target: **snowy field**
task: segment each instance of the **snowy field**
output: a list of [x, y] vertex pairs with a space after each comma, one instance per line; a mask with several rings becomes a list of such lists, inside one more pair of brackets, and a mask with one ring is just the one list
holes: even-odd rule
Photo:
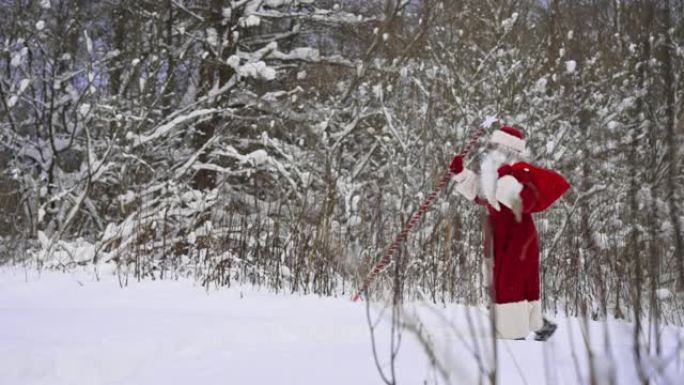
[[[1, 270], [0, 275], [0, 385], [38, 384], [189, 384], [382, 384], [373, 358], [365, 303], [351, 303], [348, 297], [330, 298], [279, 294], [243, 287], [207, 291], [189, 281], [156, 281], [132, 282], [123, 290], [114, 276], [106, 276], [97, 281], [89, 274], [27, 273], [22, 270]], [[500, 341], [498, 346], [499, 380], [501, 384], [568, 384], [589, 383], [588, 357], [580, 320], [557, 317], [560, 329], [547, 344], [533, 341]], [[451, 382], [461, 384], [479, 383], [478, 365], [471, 352], [486, 345], [486, 332], [471, 332], [466, 314], [476, 319], [483, 314], [483, 310], [456, 306], [433, 308], [418, 304], [412, 307], [420, 316], [430, 333], [438, 359], [444, 363]], [[629, 324], [612, 321], [608, 324], [609, 342], [604, 337], [605, 323], [590, 323], [589, 331], [599, 383], [608, 383], [612, 375], [616, 384], [638, 383], [632, 349], [632, 329]], [[445, 383], [429, 363], [424, 350], [411, 333], [404, 332], [396, 364], [397, 384]], [[655, 384], [678, 384], [684, 373], [684, 354], [681, 347], [684, 331], [667, 327], [663, 338], [664, 346], [660, 359], [648, 359], [647, 373], [659, 367], [665, 367]], [[389, 321], [383, 317], [376, 328], [381, 365], [388, 373]], [[377, 315], [381, 308], [372, 308], [372, 313]]]

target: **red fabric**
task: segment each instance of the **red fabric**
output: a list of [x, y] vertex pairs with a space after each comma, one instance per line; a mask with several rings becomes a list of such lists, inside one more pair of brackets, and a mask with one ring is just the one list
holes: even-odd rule
[[493, 279], [495, 292], [495, 303], [501, 303], [540, 300], [539, 242], [537, 231], [531, 214], [545, 210], [557, 200], [569, 189], [570, 185], [564, 177], [554, 171], [537, 167], [525, 162], [520, 162], [510, 165], [505, 165], [499, 168], [499, 177], [512, 174], [523, 186], [521, 196], [523, 207], [522, 221], [518, 222], [510, 209], [502, 205], [498, 212], [483, 199], [475, 199], [479, 203], [485, 205], [488, 211], [488, 223], [491, 228], [494, 263]]

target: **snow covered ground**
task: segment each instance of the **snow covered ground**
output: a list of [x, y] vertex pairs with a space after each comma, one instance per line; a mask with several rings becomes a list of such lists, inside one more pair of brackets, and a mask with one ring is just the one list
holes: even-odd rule
[[[156, 281], [132, 282], [123, 290], [114, 276], [106, 276], [97, 281], [89, 274], [38, 273], [5, 269], [0, 272], [0, 384], [203, 384], [382, 384], [373, 359], [364, 303], [352, 303], [348, 297], [333, 298], [280, 294], [244, 287], [206, 291], [189, 281]], [[500, 341], [498, 346], [499, 378], [502, 384], [567, 384], [588, 383], [588, 358], [579, 320], [558, 318], [559, 328], [553, 339], [546, 343], [528, 341]], [[486, 332], [470, 332], [467, 314], [476, 318], [483, 316], [483, 310], [458, 306], [431, 308], [420, 305], [413, 307], [429, 331], [438, 359], [446, 365], [452, 382], [462, 384], [479, 383], [478, 366], [471, 352], [487, 345]], [[590, 323], [589, 332], [600, 383], [606, 383], [612, 374], [616, 384], [638, 383], [632, 350], [631, 325], [615, 321], [607, 323]], [[396, 364], [396, 376], [399, 384], [444, 383], [431, 367], [422, 347], [410, 332], [404, 332]], [[665, 329], [663, 352], [659, 360], [648, 360], [647, 372], [660, 365], [665, 368], [657, 383], [677, 384], [684, 374], [683, 330], [669, 327]], [[381, 364], [388, 373], [389, 323], [386, 317], [378, 322], [377, 333]], [[604, 330], [607, 324], [610, 339], [606, 344]]]

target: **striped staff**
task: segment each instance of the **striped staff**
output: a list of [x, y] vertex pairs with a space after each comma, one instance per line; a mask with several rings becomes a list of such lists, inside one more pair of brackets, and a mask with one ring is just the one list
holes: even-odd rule
[[[389, 247], [386, 252], [374, 266], [361, 287], [352, 298], [352, 301], [358, 301], [362, 293], [366, 292], [371, 284], [380, 273], [388, 266], [391, 261], [392, 257], [399, 247], [407, 238], [412, 229], [434, 202], [439, 193], [447, 186], [451, 178], [451, 173], [448, 169], [440, 178], [436, 186], [430, 194], [420, 206]], [[483, 123], [469, 138], [460, 154], [464, 157], [469, 154], [479, 139], [485, 134], [487, 130], [493, 123], [497, 121], [496, 117], [492, 116], [486, 119]]]

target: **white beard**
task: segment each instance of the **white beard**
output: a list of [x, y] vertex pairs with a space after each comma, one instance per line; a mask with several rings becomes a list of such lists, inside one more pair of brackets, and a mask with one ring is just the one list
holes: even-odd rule
[[485, 198], [493, 208], [500, 211], [500, 207], [496, 197], [497, 182], [499, 177], [498, 170], [502, 165], [510, 163], [516, 160], [511, 154], [496, 150], [490, 150], [482, 156], [480, 170], [480, 178], [481, 190]]

